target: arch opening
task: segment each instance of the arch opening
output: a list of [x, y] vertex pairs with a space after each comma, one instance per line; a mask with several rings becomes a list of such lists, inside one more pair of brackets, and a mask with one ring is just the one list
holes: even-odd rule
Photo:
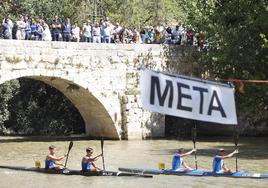
[[[47, 102], [43, 97], [43, 108], [33, 102], [31, 105], [37, 108], [41, 111], [46, 115], [52, 114], [60, 118], [65, 117], [70, 117], [65, 119], [76, 119], [78, 122], [71, 122], [75, 124], [80, 124], [72, 127], [78, 128], [81, 134], [81, 123], [83, 124], [83, 132], [85, 132], [87, 136], [94, 137], [104, 137], [112, 139], [119, 139], [119, 136], [113, 121], [109, 114], [102, 103], [87, 89], [72, 82], [65, 79], [55, 77], [39, 76], [29, 76], [27, 77], [21, 77], [20, 80], [27, 80], [30, 82], [29, 80], [34, 80], [45, 83], [46, 86], [43, 85], [42, 87], [48, 87], [56, 93], [60, 93], [68, 99], [73, 106], [74, 109], [77, 110], [76, 113], [67, 110], [68, 115], [57, 112], [51, 112], [45, 108], [44, 104], [49, 103], [54, 103], [49, 100], [49, 98]], [[52, 121], [46, 126], [57, 127], [64, 126], [64, 122], [58, 123], [56, 118]], [[32, 118], [39, 124], [45, 122], [42, 118], [38, 123], [38, 116], [36, 117], [27, 117]], [[59, 108], [60, 105], [56, 104], [48, 104], [50, 105], [55, 109]], [[20, 121], [24, 118], [19, 119], [13, 117], [12, 120]], [[24, 113], [28, 112], [29, 114], [29, 109], [26, 108]], [[69, 108], [66, 106], [62, 106], [62, 108]], [[33, 94], [27, 94], [32, 97], [33, 97]], [[15, 110], [14, 104], [12, 109]], [[13, 122], [10, 120], [9, 125]], [[69, 131], [68, 135], [70, 133], [73, 131]], [[80, 116], [80, 120], [78, 117], [75, 116]], [[38, 88], [41, 90], [43, 88]]]

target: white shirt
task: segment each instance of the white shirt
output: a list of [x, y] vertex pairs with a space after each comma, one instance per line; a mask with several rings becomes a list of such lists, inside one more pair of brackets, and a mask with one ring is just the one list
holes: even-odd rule
[[100, 36], [101, 32], [101, 28], [99, 27], [93, 27], [93, 36]]
[[78, 39], [79, 42], [80, 36], [80, 28], [76, 26], [77, 27], [72, 28], [72, 33], [74, 38]]
[[103, 36], [110, 36], [111, 34], [112, 29], [109, 27], [104, 27], [103, 32]]
[[83, 28], [84, 33], [83, 33], [85, 37], [91, 37], [91, 25], [84, 25]]
[[24, 29], [26, 25], [24, 21], [20, 20], [16, 22], [17, 26], [18, 26], [17, 29], [20, 29], [18, 30], [23, 29]]
[[45, 27], [43, 34], [43, 40], [46, 41], [51, 41], [52, 39], [50, 31], [48, 27]]

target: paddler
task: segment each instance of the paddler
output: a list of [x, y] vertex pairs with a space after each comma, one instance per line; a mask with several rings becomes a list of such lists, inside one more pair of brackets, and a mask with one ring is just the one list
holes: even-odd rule
[[227, 159], [233, 157], [233, 155], [237, 154], [238, 152], [238, 150], [235, 150], [231, 153], [227, 155], [226, 156], [225, 151], [223, 148], [219, 148], [221, 149], [218, 149], [218, 154], [214, 157], [213, 164], [213, 172], [216, 173], [231, 173], [231, 170], [229, 168], [228, 169], [224, 163], [224, 159]]
[[196, 152], [196, 149], [192, 149], [191, 151], [187, 152], [185, 152], [184, 148], [179, 148], [181, 149], [178, 149], [177, 153], [174, 154], [172, 161], [172, 170], [177, 171], [187, 171], [192, 170], [194, 169], [190, 168], [184, 160], [183, 158], [190, 155], [194, 152]]
[[49, 148], [49, 153], [46, 157], [45, 164], [45, 169], [51, 169], [60, 170], [64, 169], [64, 165], [59, 162], [60, 161], [64, 158], [66, 157], [64, 156], [58, 157], [57, 158], [55, 154], [56, 148], [54, 145], [50, 145]]
[[94, 150], [92, 148], [88, 147], [87, 149], [86, 147], [86, 154], [82, 159], [82, 171], [85, 172], [96, 172], [101, 170], [100, 168], [96, 167], [96, 164], [95, 166], [94, 161], [98, 160], [99, 157], [103, 155], [102, 154], [96, 155], [98, 156], [93, 157], [93, 154]]

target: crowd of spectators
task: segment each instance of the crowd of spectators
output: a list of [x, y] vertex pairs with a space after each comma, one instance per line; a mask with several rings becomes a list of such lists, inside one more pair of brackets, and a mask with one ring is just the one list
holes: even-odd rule
[[43, 19], [37, 20], [34, 18], [28, 18], [25, 16], [20, 15], [14, 23], [9, 16], [5, 17], [2, 23], [2, 37], [5, 39], [30, 40], [55, 41], [62, 41], [102, 43], [120, 43], [159, 44], [170, 44], [203, 46], [205, 40], [203, 35], [194, 32], [190, 27], [186, 28], [183, 23], [179, 22], [175, 27], [146, 27], [139, 30], [135, 28], [131, 29], [121, 25], [118, 23], [112, 24], [108, 18], [96, 23], [92, 23], [88, 19], [80, 28], [77, 23], [71, 23], [69, 19], [60, 20], [56, 15], [50, 24], [46, 23]]

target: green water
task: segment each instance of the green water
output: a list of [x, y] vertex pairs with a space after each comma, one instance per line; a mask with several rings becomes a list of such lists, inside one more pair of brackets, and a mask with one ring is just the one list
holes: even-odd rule
[[[201, 188], [206, 187], [216, 188], [221, 187], [250, 187], [263, 188], [268, 187], [268, 180], [252, 179], [219, 178], [211, 177], [195, 177], [173, 176], [156, 175], [151, 179], [127, 177], [93, 177], [71, 176], [42, 174], [33, 172], [24, 172], [4, 169], [0, 169], [0, 187], [28, 188], [45, 187], [65, 188], [69, 187], [82, 188], [90, 187], [99, 188], [105, 187], [120, 188], [132, 187], [139, 188], [187, 187]], [[149, 140], [145, 141], [105, 141], [104, 145], [105, 165], [107, 170], [116, 170], [120, 167], [132, 167], [157, 168], [159, 162], [164, 162], [167, 168], [170, 168], [170, 164], [172, 156], [176, 149], [182, 147], [186, 149], [192, 149], [193, 145], [191, 141], [161, 140]], [[48, 151], [48, 145], [54, 144], [57, 148], [58, 155], [66, 154], [69, 145], [69, 141], [26, 141], [10, 137], [0, 137], [0, 146], [1, 150], [0, 157], [0, 165], [34, 166], [34, 160], [41, 160], [44, 167], [43, 161]], [[260, 173], [268, 173], [268, 138], [243, 138], [239, 143], [239, 147], [240, 153], [238, 157], [238, 166], [239, 170]], [[198, 141], [196, 145], [198, 150], [197, 156], [198, 162], [198, 168], [201, 170], [211, 170], [212, 160], [217, 148], [222, 147], [231, 152], [234, 148], [234, 144], [232, 143], [232, 139], [224, 138], [208, 138]], [[95, 154], [100, 154], [100, 141], [80, 140], [82, 141], [75, 141], [69, 157], [68, 164], [69, 169], [80, 169], [81, 158], [85, 153], [85, 148], [89, 146], [95, 148]], [[235, 157], [225, 161], [226, 165], [235, 171]], [[194, 156], [190, 156], [185, 159], [191, 167], [195, 167]], [[100, 159], [96, 164], [102, 168], [102, 162]]]

